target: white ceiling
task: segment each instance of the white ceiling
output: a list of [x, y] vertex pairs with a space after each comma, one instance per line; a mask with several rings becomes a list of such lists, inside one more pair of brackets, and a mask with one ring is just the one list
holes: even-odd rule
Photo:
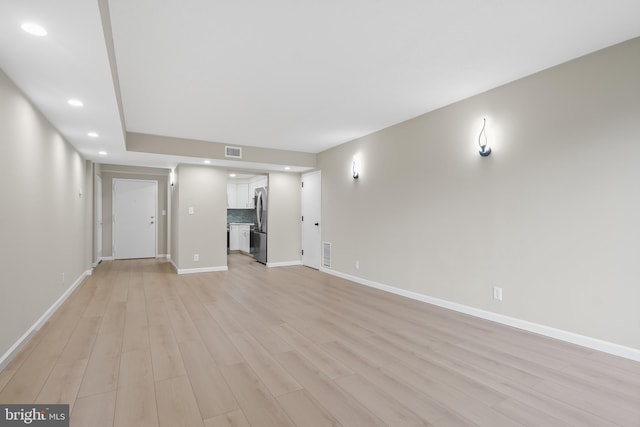
[[[203, 0], [110, 0], [111, 22], [126, 127], [126, 131], [315, 153], [557, 64], [640, 35], [640, 1], [636, 0], [423, 0], [225, 1]], [[194, 159], [125, 152], [122, 128], [97, 0], [0, 0], [0, 66], [85, 157], [100, 162], [165, 166]], [[29, 19], [47, 28], [48, 36], [40, 38], [24, 33], [19, 26]], [[65, 104], [69, 97], [81, 98], [86, 106], [77, 110]], [[101, 134], [97, 141], [86, 136], [92, 129]], [[109, 151], [107, 158], [96, 155], [99, 150]]]

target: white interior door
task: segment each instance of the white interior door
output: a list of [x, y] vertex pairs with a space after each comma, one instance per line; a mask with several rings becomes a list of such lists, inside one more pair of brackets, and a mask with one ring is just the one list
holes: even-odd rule
[[96, 252], [95, 250], [96, 257], [95, 261], [98, 262], [102, 259], [102, 242], [103, 224], [102, 201], [102, 180], [100, 176], [96, 175], [95, 186], [95, 215], [96, 227], [95, 231], [96, 239], [95, 243], [96, 247]]
[[150, 258], [156, 257], [157, 221], [157, 181], [118, 179], [114, 179], [113, 188], [113, 259]]
[[320, 269], [321, 256], [321, 172], [317, 171], [302, 175], [302, 204], [301, 208], [302, 212], [302, 261], [303, 265], [317, 269]]

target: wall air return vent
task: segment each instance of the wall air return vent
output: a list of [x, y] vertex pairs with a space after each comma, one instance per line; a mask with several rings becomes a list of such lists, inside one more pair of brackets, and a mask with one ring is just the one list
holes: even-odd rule
[[242, 159], [242, 148], [240, 147], [236, 147], [226, 146], [225, 149], [225, 157], [230, 158]]
[[326, 268], [331, 268], [331, 243], [327, 242], [323, 242], [322, 245], [322, 266]]

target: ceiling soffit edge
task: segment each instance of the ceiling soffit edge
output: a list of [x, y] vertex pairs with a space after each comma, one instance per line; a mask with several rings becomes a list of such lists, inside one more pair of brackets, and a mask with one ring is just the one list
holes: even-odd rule
[[[254, 163], [286, 165], [294, 167], [313, 168], [317, 165], [317, 157], [316, 153], [310, 153], [230, 144], [147, 134], [131, 132], [126, 133], [126, 146], [128, 151], [151, 153], [176, 156], [193, 157], [212, 160], [237, 161], [241, 163], [247, 162]], [[242, 159], [235, 160], [225, 157], [225, 146], [242, 147]]]

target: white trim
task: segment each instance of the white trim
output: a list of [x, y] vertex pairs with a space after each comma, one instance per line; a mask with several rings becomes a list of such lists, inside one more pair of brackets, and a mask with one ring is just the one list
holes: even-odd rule
[[332, 275], [360, 284], [409, 298], [449, 309], [484, 319], [492, 321], [574, 344], [640, 362], [640, 349], [625, 346], [559, 329], [512, 317], [437, 298], [387, 285], [322, 267], [319, 271]]
[[42, 327], [71, 294], [83, 281], [87, 276], [91, 275], [91, 270], [87, 270], [80, 275], [80, 276], [45, 312], [0, 358], [0, 370], [2, 370], [18, 353], [29, 341], [34, 334]]
[[[94, 166], [94, 210], [93, 214], [94, 228], [94, 236], [100, 235], [100, 243], [96, 237], [94, 240], [95, 248], [94, 247], [96, 259], [100, 258], [102, 254], [104, 233], [103, 222], [103, 183], [102, 178], [99, 174], [95, 173], [95, 163]], [[100, 215], [101, 223], [98, 222], [98, 211], [100, 211]], [[94, 267], [98, 264], [98, 260], [94, 266]], [[97, 244], [101, 243], [99, 248]], [[98, 205], [100, 205], [100, 209], [98, 209]]]
[[[185, 274], [202, 273], [211, 272], [228, 271], [228, 267], [226, 266], [218, 266], [216, 267], [193, 268], [189, 269], [182, 269], [176, 268], [178, 274], [180, 275]], [[175, 263], [174, 266], [175, 268]]]
[[157, 254], [156, 257], [158, 259], [166, 259], [164, 258], [169, 259], [170, 257], [170, 256], [166, 254]]
[[279, 267], [293, 266], [297, 266], [302, 265], [302, 264], [301, 260], [297, 260], [295, 261], [275, 262], [276, 263], [269, 262], [265, 265], [270, 268]]
[[96, 268], [102, 261], [113, 261], [113, 257], [101, 257], [92, 263], [92, 268]]

